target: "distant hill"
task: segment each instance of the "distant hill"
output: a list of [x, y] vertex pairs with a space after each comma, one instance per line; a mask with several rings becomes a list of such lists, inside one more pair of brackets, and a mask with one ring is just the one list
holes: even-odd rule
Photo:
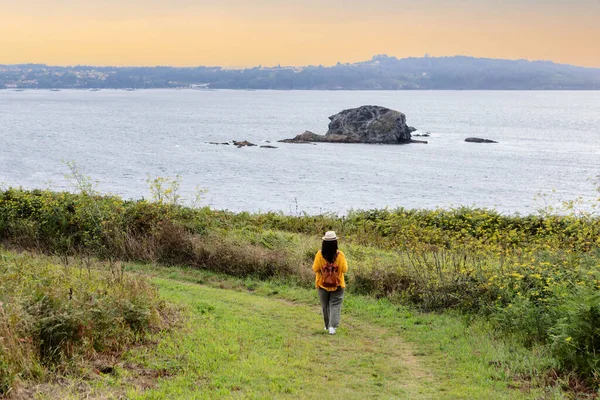
[[507, 60], [469, 57], [465, 56], [408, 58], [400, 59], [384, 55], [376, 55], [371, 60], [350, 64], [338, 64], [330, 67], [316, 66], [294, 67], [259, 67], [243, 69], [226, 69], [219, 67], [178, 68], [174, 67], [95, 67], [89, 66], [57, 67], [40, 64], [0, 65], [0, 88], [170, 88], [183, 87], [229, 89], [269, 89], [292, 90], [296, 89], [361, 90], [451, 90], [600, 90], [600, 68], [588, 68], [555, 63], [550, 61]]

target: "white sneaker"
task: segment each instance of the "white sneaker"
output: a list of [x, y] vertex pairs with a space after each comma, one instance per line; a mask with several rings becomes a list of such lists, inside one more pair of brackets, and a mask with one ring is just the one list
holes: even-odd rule
[[328, 331], [328, 328], [326, 327], [323, 328], [325, 329], [323, 330]]
[[330, 335], [334, 335], [336, 333], [336, 329], [334, 327], [330, 327], [329, 329], [329, 333]]

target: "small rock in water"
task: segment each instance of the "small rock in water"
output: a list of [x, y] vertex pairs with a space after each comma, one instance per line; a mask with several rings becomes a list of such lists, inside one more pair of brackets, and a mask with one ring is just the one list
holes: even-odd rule
[[465, 142], [478, 143], [499, 143], [497, 142], [489, 139], [477, 138], [475, 137], [465, 138]]
[[254, 144], [245, 140], [243, 141], [235, 141], [234, 139], [233, 144], [239, 148], [247, 146], [249, 147], [256, 146], [256, 144]]
[[276, 146], [268, 145], [261, 145], [260, 148], [265, 148], [274, 149], [278, 148]]
[[321, 142], [326, 141], [323, 135], [316, 134], [310, 131], [306, 130], [305, 132], [299, 135], [292, 139], [286, 139], [280, 140], [277, 142], [288, 143], [306, 143]]

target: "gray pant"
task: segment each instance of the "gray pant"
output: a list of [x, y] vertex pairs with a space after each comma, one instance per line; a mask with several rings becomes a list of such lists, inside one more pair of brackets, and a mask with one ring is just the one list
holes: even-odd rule
[[322, 307], [324, 322], [326, 328], [332, 327], [337, 328], [340, 322], [341, 308], [344, 296], [344, 289], [340, 287], [335, 291], [328, 291], [318, 287], [318, 293]]

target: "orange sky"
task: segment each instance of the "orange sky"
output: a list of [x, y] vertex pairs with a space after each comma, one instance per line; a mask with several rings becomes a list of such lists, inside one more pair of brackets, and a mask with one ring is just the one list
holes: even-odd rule
[[385, 53], [399, 57], [430, 55], [436, 56], [461, 54], [480, 57], [542, 59], [571, 64], [600, 67], [600, 0], [547, 1], [487, 0], [455, 0], [449, 3], [438, 0], [423, 0], [417, 4], [406, 0], [298, 0], [256, 0], [252, 2], [240, 0], [120, 0], [87, 1], [71, 0], [0, 0], [0, 64], [33, 62], [57, 65], [89, 64], [94, 65], [215, 65], [228, 66], [332, 64], [365, 60], [376, 54]]

